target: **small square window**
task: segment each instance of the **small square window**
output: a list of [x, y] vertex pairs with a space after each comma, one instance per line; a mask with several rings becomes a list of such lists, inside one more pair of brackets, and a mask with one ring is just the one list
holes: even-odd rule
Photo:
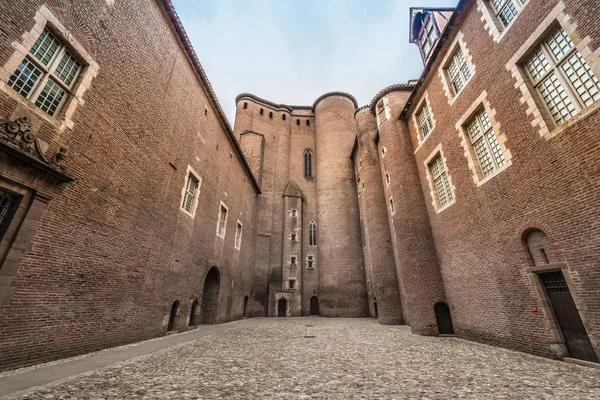
[[297, 261], [297, 256], [293, 255], [291, 256], [290, 257], [290, 264], [292, 265], [296, 265]]
[[297, 234], [295, 233], [291, 233], [290, 236], [290, 240], [293, 242], [297, 241]]
[[289, 279], [288, 281], [289, 289], [296, 289], [296, 280], [294, 279]]
[[297, 216], [297, 211], [296, 209], [292, 209], [291, 212], [291, 216], [292, 218], [296, 218]]
[[307, 268], [310, 269], [314, 269], [315, 265], [314, 256], [312, 255], [308, 255], [307, 258]]

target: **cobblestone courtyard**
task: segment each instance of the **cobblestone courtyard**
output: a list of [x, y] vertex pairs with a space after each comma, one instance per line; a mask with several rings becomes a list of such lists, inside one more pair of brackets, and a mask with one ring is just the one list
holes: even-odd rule
[[[252, 319], [231, 323], [231, 329], [88, 373], [14, 398], [25, 399], [249, 399], [261, 398], [280, 399], [444, 399], [451, 398], [492, 399], [600, 399], [600, 370], [568, 364], [452, 338], [435, 338], [412, 335], [406, 326], [382, 326], [372, 319], [330, 319], [311, 317], [307, 318]], [[305, 338], [305, 328], [310, 324], [315, 338]]]

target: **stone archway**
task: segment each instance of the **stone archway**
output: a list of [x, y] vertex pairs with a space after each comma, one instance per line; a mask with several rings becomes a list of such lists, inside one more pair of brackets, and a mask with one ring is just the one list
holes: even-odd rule
[[212, 267], [208, 272], [205, 280], [202, 298], [200, 318], [200, 322], [203, 324], [215, 324], [216, 322], [217, 311], [220, 282], [220, 274], [217, 267]]
[[310, 315], [319, 315], [319, 302], [317, 297], [316, 296], [312, 296], [310, 299]]
[[197, 321], [196, 312], [198, 304], [198, 300], [196, 299], [192, 302], [189, 320], [189, 326], [193, 326], [197, 325]]
[[175, 300], [172, 304], [170, 312], [168, 324], [167, 331], [171, 331], [175, 329], [176, 316], [179, 309], [180, 304], [178, 300]]

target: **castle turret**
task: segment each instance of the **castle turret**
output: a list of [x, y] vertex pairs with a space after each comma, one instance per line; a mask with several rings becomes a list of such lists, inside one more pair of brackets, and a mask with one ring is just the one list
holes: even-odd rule
[[356, 109], [356, 100], [350, 95], [343, 93], [328, 93], [317, 99], [314, 105], [316, 125], [316, 162], [317, 202], [319, 229], [318, 265], [320, 290], [319, 307], [320, 315], [332, 317], [360, 317], [368, 315], [368, 307], [357, 198], [355, 194], [354, 169], [350, 157], [356, 132], [354, 113]]

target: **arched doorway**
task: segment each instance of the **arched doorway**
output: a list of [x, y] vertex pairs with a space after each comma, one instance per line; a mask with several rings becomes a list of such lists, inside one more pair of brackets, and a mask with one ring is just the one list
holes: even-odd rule
[[287, 313], [287, 302], [285, 298], [280, 298], [278, 301], [278, 317], [285, 317]]
[[319, 315], [319, 306], [318, 299], [316, 296], [312, 296], [310, 299], [310, 315]]
[[220, 275], [219, 271], [216, 267], [212, 267], [208, 272], [205, 280], [202, 298], [201, 311], [201, 318], [200, 320], [202, 324], [212, 324], [216, 323], [218, 300], [220, 281]]
[[377, 301], [374, 301], [373, 306], [374, 304], [374, 310], [375, 318], [378, 318], [378, 310]]
[[450, 311], [449, 307], [444, 303], [438, 303], [434, 305], [434, 310], [438, 327], [439, 334], [454, 334], [454, 331]]
[[178, 300], [175, 300], [172, 304], [171, 308], [170, 313], [167, 331], [171, 331], [174, 330], [175, 326], [176, 315], [178, 311], [179, 307], [180, 304]]
[[246, 318], [247, 316], [247, 308], [249, 297], [250, 296], [245, 296], [244, 300], [243, 309], [243, 318]]
[[193, 326], [197, 325], [196, 318], [196, 312], [198, 304], [198, 300], [196, 299], [195, 299], [192, 304], [190, 313], [189, 322], [189, 326]]

